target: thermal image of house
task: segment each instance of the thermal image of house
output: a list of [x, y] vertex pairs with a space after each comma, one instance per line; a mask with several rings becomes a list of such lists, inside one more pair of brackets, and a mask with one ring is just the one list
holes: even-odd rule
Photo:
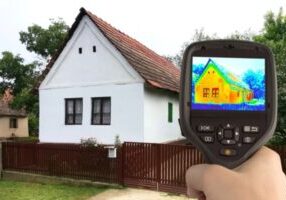
[[253, 92], [248, 85], [238, 78], [235, 75], [216, 63], [210, 58], [205, 66], [203, 71], [196, 81], [195, 84], [195, 90], [194, 101], [195, 103], [212, 104], [239, 104], [251, 101], [253, 98]]

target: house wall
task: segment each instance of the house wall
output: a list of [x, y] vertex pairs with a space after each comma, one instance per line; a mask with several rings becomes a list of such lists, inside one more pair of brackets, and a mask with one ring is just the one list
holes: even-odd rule
[[[51, 142], [60, 143], [65, 142], [69, 143], [80, 142], [81, 138], [95, 137], [100, 143], [110, 144], [114, 143], [114, 139], [117, 134], [120, 136], [121, 141], [143, 141], [143, 85], [144, 81], [112, 44], [107, 40], [88, 17], [83, 18], [73, 35], [54, 64], [52, 68], [41, 85], [39, 90], [40, 100], [40, 130], [39, 137], [41, 142]], [[91, 125], [91, 97], [111, 97], [111, 125]], [[65, 98], [83, 98], [83, 118], [82, 125], [65, 125]], [[93, 52], [93, 46], [96, 46], [96, 52]], [[82, 53], [79, 55], [79, 48], [82, 48]]]
[[[95, 137], [100, 143], [109, 144], [114, 143], [115, 136], [118, 134], [121, 141], [150, 142], [164, 142], [174, 140], [180, 138], [180, 131], [177, 120], [178, 118], [178, 96], [171, 93], [144, 88], [144, 81], [141, 77], [118, 51], [104, 36], [88, 18], [84, 17], [71, 38], [49, 72], [39, 89], [40, 103], [40, 125], [39, 136], [40, 142], [71, 143], [78, 143], [83, 138]], [[111, 97], [111, 125], [91, 125], [91, 97]], [[65, 98], [83, 98], [83, 119], [81, 125], [65, 125]], [[173, 122], [168, 124], [168, 102], [173, 102]], [[94, 45], [96, 46], [96, 52], [91, 51]], [[78, 49], [82, 47], [82, 52], [80, 55]]]
[[[181, 133], [178, 121], [179, 115], [179, 102], [178, 95], [173, 93], [157, 89], [145, 88], [144, 91], [144, 142], [156, 142], [158, 143], [171, 141], [183, 138], [181, 135]], [[169, 102], [173, 104], [173, 122], [168, 122], [168, 104]]]
[[[41, 142], [68, 143], [79, 143], [82, 138], [84, 139], [94, 137], [101, 143], [108, 144], [113, 144], [116, 135], [119, 135], [121, 141], [134, 141], [143, 142], [143, 86], [142, 82], [137, 84], [119, 85], [107, 85], [71, 88], [64, 88], [45, 90], [40, 90], [40, 133], [39, 138]], [[107, 97], [111, 96], [111, 125], [91, 125], [91, 97]], [[65, 125], [65, 98], [79, 98], [77, 97], [83, 98], [83, 114], [82, 125]]]
[[[54, 64], [52, 68], [42, 83], [39, 89], [65, 88], [89, 86], [111, 84], [143, 83], [144, 81], [140, 76], [129, 64], [113, 45], [108, 41], [88, 17], [84, 17], [78, 26], [72, 37], [66, 45], [62, 52]], [[93, 52], [93, 46], [96, 46], [96, 52]], [[82, 48], [82, 54], [79, 53], [79, 48]]]
[[18, 120], [17, 122], [18, 128], [10, 128], [10, 117], [6, 117], [0, 117], [0, 138], [6, 138], [11, 137], [13, 133], [17, 137], [27, 137], [29, 136], [28, 125], [28, 119], [27, 117], [23, 118], [17, 118]]

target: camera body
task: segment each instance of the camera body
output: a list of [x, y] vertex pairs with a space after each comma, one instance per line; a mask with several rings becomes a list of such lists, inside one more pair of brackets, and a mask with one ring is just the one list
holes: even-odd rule
[[270, 50], [266, 46], [253, 42], [230, 40], [215, 40], [193, 43], [187, 48], [184, 55], [181, 73], [180, 112], [180, 124], [183, 135], [204, 154], [207, 162], [212, 163], [219, 164], [229, 168], [233, 168], [241, 164], [250, 156], [270, 139], [275, 130], [277, 118], [277, 86], [276, 75], [273, 56]]

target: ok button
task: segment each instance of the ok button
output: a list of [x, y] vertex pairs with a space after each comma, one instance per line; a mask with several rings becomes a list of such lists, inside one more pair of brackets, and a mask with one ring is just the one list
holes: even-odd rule
[[231, 129], [226, 129], [223, 131], [223, 135], [225, 139], [232, 139], [233, 137], [233, 130]]

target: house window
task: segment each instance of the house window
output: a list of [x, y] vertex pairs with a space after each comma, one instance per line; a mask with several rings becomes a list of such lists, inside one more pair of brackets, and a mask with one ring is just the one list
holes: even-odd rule
[[208, 88], [203, 88], [203, 97], [207, 97], [205, 98], [209, 97], [209, 95], [210, 89]]
[[93, 46], [93, 52], [96, 52], [96, 46]]
[[101, 97], [99, 98], [92, 98], [92, 115], [91, 124], [94, 125], [110, 125], [111, 123], [111, 98], [109, 97]]
[[219, 95], [219, 88], [212, 88], [212, 97], [218, 97]]
[[79, 54], [82, 54], [82, 49], [81, 46], [78, 50]]
[[173, 104], [169, 102], [168, 105], [168, 122], [171, 122], [169, 123], [173, 122]]
[[65, 99], [65, 124], [68, 125], [74, 125], [74, 124], [78, 125], [82, 124], [82, 111], [83, 109], [82, 98], [75, 98], [73, 99]]
[[10, 118], [10, 128], [18, 128], [18, 122], [17, 118]]

